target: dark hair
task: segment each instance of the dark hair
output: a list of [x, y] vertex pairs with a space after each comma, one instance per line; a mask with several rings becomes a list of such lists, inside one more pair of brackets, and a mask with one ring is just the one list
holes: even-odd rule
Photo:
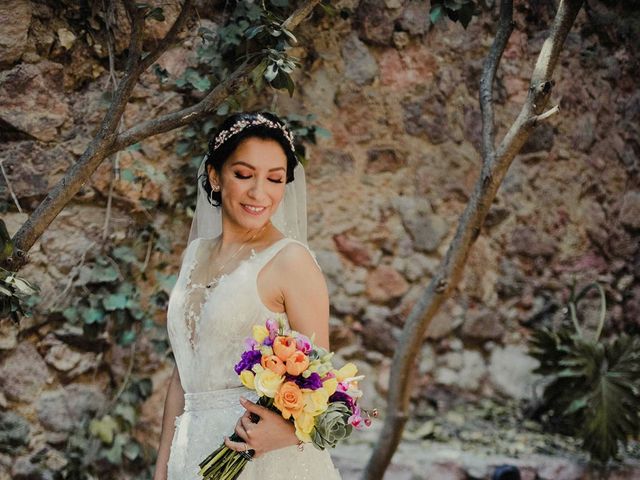
[[230, 115], [223, 121], [216, 132], [209, 141], [205, 171], [199, 178], [211, 204], [219, 207], [221, 203], [221, 193], [213, 191], [208, 178], [206, 165], [211, 165], [219, 175], [225, 162], [243, 140], [252, 137], [274, 140], [280, 144], [287, 158], [286, 184], [294, 180], [294, 169], [298, 163], [298, 159], [282, 129], [271, 127], [264, 124], [250, 125], [230, 137], [214, 150], [214, 142], [219, 133], [230, 128], [240, 120], [252, 121], [256, 119], [259, 114], [274, 122], [287, 128], [285, 123], [276, 115], [268, 112], [243, 112]]

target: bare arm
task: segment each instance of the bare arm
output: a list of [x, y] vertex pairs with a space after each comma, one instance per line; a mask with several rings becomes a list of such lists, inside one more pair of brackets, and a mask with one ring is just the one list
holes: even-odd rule
[[154, 477], [154, 480], [166, 480], [167, 476], [167, 465], [169, 458], [171, 444], [175, 429], [175, 418], [184, 412], [184, 393], [177, 368], [175, 366], [173, 372], [166, 395], [162, 423], [162, 427]]
[[329, 350], [329, 303], [328, 290], [324, 276], [322, 272], [309, 252], [299, 244], [292, 244], [284, 248], [280, 259], [283, 284], [283, 297], [288, 320], [291, 328], [309, 337], [315, 334], [315, 344]]

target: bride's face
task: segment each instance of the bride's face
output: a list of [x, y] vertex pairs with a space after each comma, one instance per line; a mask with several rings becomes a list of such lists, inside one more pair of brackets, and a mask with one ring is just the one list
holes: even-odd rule
[[286, 174], [287, 158], [280, 144], [273, 140], [250, 137], [239, 144], [233, 153], [226, 159], [219, 176], [213, 168], [209, 168], [209, 177], [211, 184], [220, 184], [221, 204], [225, 216], [239, 226], [248, 229], [256, 229], [262, 227], [274, 214], [284, 195], [286, 182]]

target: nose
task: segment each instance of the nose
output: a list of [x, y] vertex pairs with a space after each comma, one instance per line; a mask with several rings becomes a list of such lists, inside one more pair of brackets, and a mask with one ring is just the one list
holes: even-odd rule
[[256, 176], [248, 192], [249, 197], [256, 200], [260, 199], [264, 196], [265, 188], [264, 184], [262, 180]]

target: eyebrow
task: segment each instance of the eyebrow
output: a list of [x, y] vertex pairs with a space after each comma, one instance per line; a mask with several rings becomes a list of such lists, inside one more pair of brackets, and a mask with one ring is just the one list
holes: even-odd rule
[[[232, 166], [238, 164], [243, 165], [253, 170], [255, 170], [255, 168], [254, 166], [242, 161], [237, 161], [233, 163]], [[269, 169], [269, 172], [279, 170], [284, 170], [286, 171], [284, 167], [277, 167]]]

